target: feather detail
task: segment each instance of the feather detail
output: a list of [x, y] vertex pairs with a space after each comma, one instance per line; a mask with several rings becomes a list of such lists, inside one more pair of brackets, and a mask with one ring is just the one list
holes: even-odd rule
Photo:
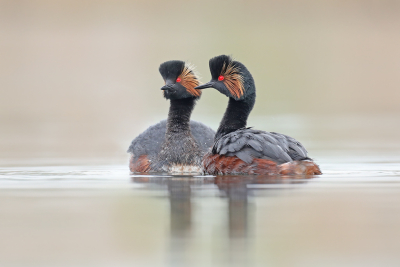
[[179, 77], [181, 79], [181, 83], [192, 96], [199, 97], [201, 94], [201, 90], [196, 89], [194, 88], [200, 84], [194, 69], [193, 65], [186, 63], [188, 64], [185, 64], [183, 69]]
[[243, 83], [244, 81], [242, 75], [241, 75], [238, 67], [234, 66], [233, 61], [230, 61], [228, 65], [224, 62], [220, 75], [224, 77], [224, 78], [223, 82], [234, 98], [239, 99], [243, 96], [244, 92], [244, 87]]

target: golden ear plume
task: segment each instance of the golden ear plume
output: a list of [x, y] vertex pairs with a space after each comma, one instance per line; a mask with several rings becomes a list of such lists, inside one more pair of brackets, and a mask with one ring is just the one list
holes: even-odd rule
[[233, 65], [233, 61], [231, 61], [227, 66], [225, 62], [224, 64], [220, 75], [224, 77], [224, 78], [223, 82], [232, 95], [238, 99], [242, 96], [243, 96], [244, 91], [243, 78], [239, 71], [238, 67], [237, 67]]
[[181, 78], [181, 83], [192, 96], [199, 97], [201, 94], [201, 90], [194, 88], [200, 84], [196, 74], [194, 70], [194, 66], [190, 64], [185, 64], [181, 74], [179, 76], [180, 80]]

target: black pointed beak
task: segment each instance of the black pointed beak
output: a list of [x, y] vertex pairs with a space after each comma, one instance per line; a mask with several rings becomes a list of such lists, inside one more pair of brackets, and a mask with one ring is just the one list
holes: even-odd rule
[[167, 84], [162, 87], [161, 86], [161, 90], [168, 90], [172, 88], [173, 84]]
[[195, 89], [203, 89], [210, 88], [214, 87], [214, 82], [208, 82], [208, 83], [195, 87]]

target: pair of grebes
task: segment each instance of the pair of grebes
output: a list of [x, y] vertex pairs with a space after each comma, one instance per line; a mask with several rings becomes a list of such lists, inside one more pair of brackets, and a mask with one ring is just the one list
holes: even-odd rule
[[[133, 172], [201, 173], [215, 175], [234, 174], [257, 175], [279, 175], [302, 174], [306, 175], [321, 174], [319, 167], [307, 156], [307, 152], [301, 143], [291, 137], [282, 134], [246, 128], [247, 120], [255, 102], [256, 94], [255, 84], [252, 76], [246, 67], [240, 62], [234, 60], [229, 56], [221, 55], [210, 59], [209, 65], [212, 78], [210, 82], [201, 85], [192, 67], [184, 62], [175, 60], [162, 63], [158, 69], [166, 84], [161, 88], [165, 98], [170, 100], [168, 119], [150, 127], [133, 140], [129, 148], [130, 158], [129, 168]], [[216, 134], [212, 129], [201, 123], [189, 120], [193, 109], [204, 88], [214, 88], [229, 98], [228, 106]]]

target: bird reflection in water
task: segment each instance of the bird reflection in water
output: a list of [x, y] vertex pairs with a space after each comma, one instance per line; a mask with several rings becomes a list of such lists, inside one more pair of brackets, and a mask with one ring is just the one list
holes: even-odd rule
[[168, 190], [168, 196], [170, 204], [170, 250], [171, 260], [174, 266], [180, 263], [184, 264], [185, 251], [188, 249], [193, 229], [193, 218], [196, 211], [192, 204], [193, 191], [210, 188], [210, 185], [214, 185], [218, 188], [219, 196], [227, 201], [228, 206], [226, 215], [227, 221], [226, 229], [229, 236], [229, 243], [224, 246], [225, 250], [222, 257], [229, 257], [221, 260], [229, 262], [237, 266], [245, 266], [250, 264], [251, 256], [248, 254], [251, 253], [251, 234], [248, 232], [255, 228], [253, 225], [256, 209], [255, 205], [251, 198], [257, 190], [276, 190], [283, 187], [267, 187], [263, 186], [257, 187], [257, 185], [276, 184], [294, 184], [305, 183], [314, 176], [249, 176], [237, 175], [215, 176], [147, 176], [134, 176], [133, 174], [132, 178], [135, 183], [147, 184], [147, 189], [155, 189]]

